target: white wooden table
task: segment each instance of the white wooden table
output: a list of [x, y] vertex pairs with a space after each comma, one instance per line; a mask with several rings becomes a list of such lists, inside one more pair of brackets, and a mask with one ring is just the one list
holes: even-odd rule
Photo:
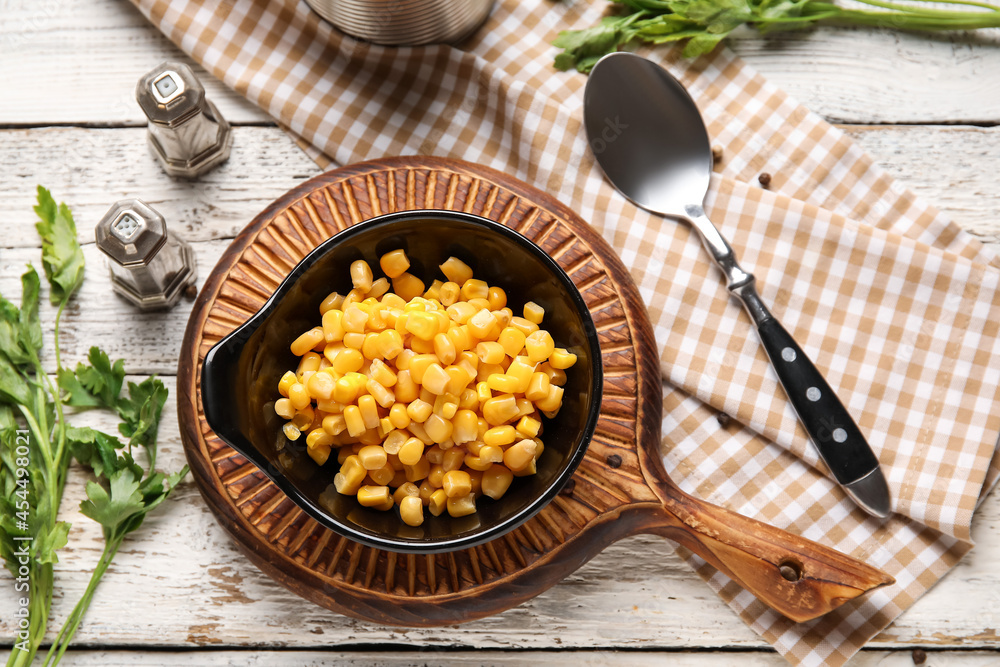
[[[302, 600], [264, 576], [240, 554], [205, 506], [191, 480], [126, 543], [103, 583], [80, 630], [67, 665], [363, 665], [446, 664], [713, 665], [784, 665], [673, 553], [670, 542], [638, 536], [614, 545], [560, 584], [525, 605], [479, 622], [448, 628], [411, 630], [383, 627], [333, 614]], [[319, 170], [268, 117], [195, 67], [222, 114], [235, 126], [233, 155], [225, 165], [193, 183], [170, 180], [153, 160], [145, 145], [145, 120], [132, 95], [137, 78], [164, 59], [189, 60], [124, 0], [0, 0], [0, 292], [16, 299], [25, 262], [41, 263], [32, 207], [36, 183], [45, 185], [73, 208], [89, 267], [83, 290], [63, 319], [64, 362], [75, 364], [93, 343], [126, 360], [130, 374], [160, 374], [172, 392], [161, 428], [162, 466], [173, 470], [184, 463], [173, 400], [174, 377], [190, 301], [165, 314], [140, 315], [112, 295], [103, 259], [93, 244], [93, 228], [113, 201], [131, 195], [147, 200], [194, 246], [202, 280], [233, 236], [271, 200]], [[1000, 242], [1000, 33], [933, 37], [863, 30], [825, 28], [815, 32], [734, 42], [735, 49], [774, 82], [852, 135], [883, 167], [988, 243]], [[1000, 497], [995, 493], [980, 510], [972, 532], [978, 546], [957, 568], [857, 656], [853, 665], [910, 665], [913, 648], [926, 649], [932, 665], [1000, 665]], [[63, 517], [73, 523], [69, 546], [61, 552], [51, 632], [58, 628], [82, 590], [103, 546], [98, 526], [78, 513], [85, 476], [75, 470], [68, 484]], [[10, 645], [13, 630], [9, 575], [0, 576], [0, 644]], [[83, 421], [112, 431], [112, 421], [88, 416]]]

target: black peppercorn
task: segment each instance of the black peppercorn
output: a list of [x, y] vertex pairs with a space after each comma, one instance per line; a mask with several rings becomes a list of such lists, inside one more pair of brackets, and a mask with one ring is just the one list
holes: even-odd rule
[[770, 185], [772, 176], [768, 172], [763, 172], [758, 176], [758, 180], [761, 185], [766, 188]]
[[727, 413], [719, 412], [716, 417], [719, 424], [722, 428], [728, 428], [731, 420], [730, 416]]

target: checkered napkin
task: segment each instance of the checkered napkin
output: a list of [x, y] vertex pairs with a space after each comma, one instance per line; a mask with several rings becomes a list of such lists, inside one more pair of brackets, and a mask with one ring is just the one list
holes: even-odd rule
[[[794, 415], [748, 320], [725, 290], [723, 280], [688, 227], [635, 209], [606, 183], [591, 156], [581, 126], [584, 75], [553, 70], [551, 41], [560, 29], [593, 25], [605, 3], [504, 0], [474, 37], [457, 47], [385, 48], [356, 41], [329, 27], [298, 0], [133, 0], [155, 25], [214, 74], [290, 128], [322, 166], [406, 153], [448, 156], [486, 164], [541, 188], [571, 206], [605, 236], [628, 266], [647, 304], [661, 354], [664, 397], [663, 454], [668, 472], [687, 491], [861, 558], [891, 573], [898, 581], [811, 623], [795, 624], [778, 615], [692, 554], [682, 554], [749, 625], [796, 665], [841, 664], [945, 574], [970, 548], [970, 517], [1000, 470], [993, 458], [1000, 426], [1000, 337], [1000, 261], [976, 241], [882, 173], [850, 139], [784, 95], [726, 50], [690, 63], [664, 49], [651, 54], [687, 84], [723, 154], [706, 203], [708, 212], [758, 279], [762, 296], [817, 364], [869, 438], [887, 476], [897, 513], [881, 523], [858, 510], [831, 480]], [[763, 171], [772, 175], [769, 191], [755, 183]]]

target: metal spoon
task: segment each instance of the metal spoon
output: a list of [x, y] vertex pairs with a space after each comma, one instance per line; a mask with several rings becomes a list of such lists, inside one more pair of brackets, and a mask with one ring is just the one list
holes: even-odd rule
[[756, 290], [754, 276], [741, 268], [729, 244], [705, 214], [702, 203], [709, 186], [713, 160], [708, 135], [697, 106], [680, 82], [660, 66], [634, 54], [616, 52], [601, 59], [591, 71], [584, 96], [584, 122], [594, 156], [615, 188], [636, 205], [660, 215], [690, 222], [698, 233], [704, 246], [728, 280], [728, 291], [739, 299], [756, 326], [761, 341], [798, 416], [824, 461], [849, 496], [866, 512], [884, 519], [891, 511], [889, 492], [878, 461], [862, 433], [820, 372], [763, 303]]

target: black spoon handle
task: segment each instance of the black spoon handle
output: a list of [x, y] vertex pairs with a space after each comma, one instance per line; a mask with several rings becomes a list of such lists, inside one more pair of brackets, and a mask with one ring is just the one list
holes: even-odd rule
[[800, 420], [818, 451], [838, 482], [862, 509], [878, 517], [886, 517], [890, 510], [890, 498], [878, 461], [857, 425], [818, 369], [761, 300], [755, 288], [755, 277], [740, 266], [730, 245], [705, 214], [702, 206], [687, 206], [687, 217], [698, 232], [703, 244], [727, 278], [729, 291], [740, 300], [756, 326], [761, 340], [782, 385]]

